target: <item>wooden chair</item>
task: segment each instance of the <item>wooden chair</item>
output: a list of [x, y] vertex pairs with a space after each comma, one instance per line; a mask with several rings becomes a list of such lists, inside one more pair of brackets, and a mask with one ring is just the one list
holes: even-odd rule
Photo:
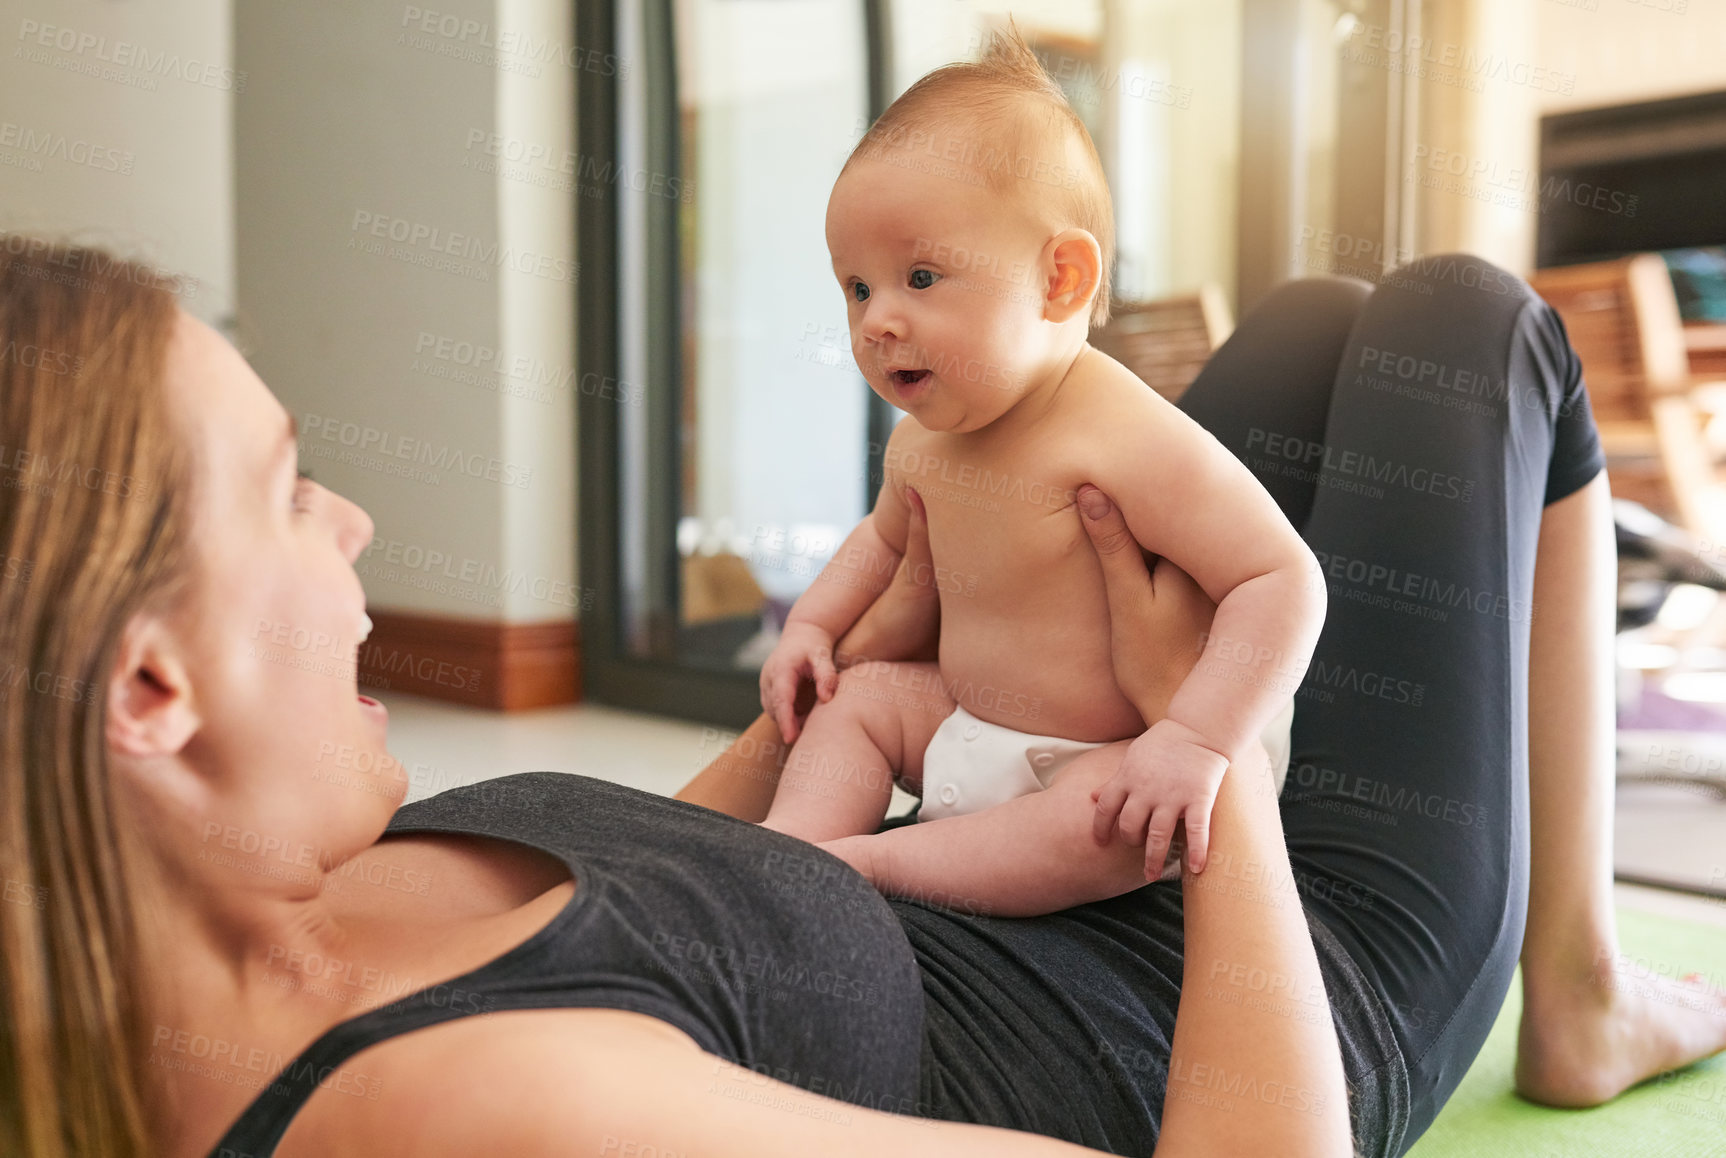
[[1528, 282], [1560, 315], [1581, 362], [1590, 403], [1606, 454], [1609, 483], [1615, 496], [1638, 502], [1678, 523], [1691, 534], [1715, 544], [1726, 538], [1726, 492], [1704, 430], [1709, 416], [1692, 392], [1686, 347], [1676, 299], [1664, 261], [1651, 253], [1618, 260], [1537, 270]]
[[1195, 293], [1156, 301], [1115, 302], [1108, 324], [1091, 332], [1090, 343], [1127, 367], [1170, 402], [1177, 401], [1215, 350], [1234, 329], [1230, 310], [1218, 287], [1208, 284]]

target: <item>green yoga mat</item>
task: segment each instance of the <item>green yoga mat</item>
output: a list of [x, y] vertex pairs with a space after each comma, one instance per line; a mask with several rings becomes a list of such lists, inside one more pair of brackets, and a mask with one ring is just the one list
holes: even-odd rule
[[[1521, 997], [1518, 977], [1483, 1049], [1430, 1130], [1408, 1151], [1408, 1158], [1726, 1158], [1726, 1055], [1720, 1055], [1685, 1070], [1639, 1085], [1605, 1106], [1584, 1110], [1557, 1110], [1538, 1106], [1514, 1096], [1512, 1081]], [[1664, 967], [1682, 974], [1699, 971], [1718, 984], [1726, 975], [1726, 929], [1622, 909], [1618, 910], [1622, 950], [1650, 970]]]

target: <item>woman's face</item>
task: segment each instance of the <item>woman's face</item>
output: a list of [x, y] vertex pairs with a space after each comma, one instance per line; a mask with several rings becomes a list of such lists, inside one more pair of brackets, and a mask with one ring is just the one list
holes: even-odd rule
[[179, 757], [207, 797], [198, 809], [200, 851], [279, 861], [289, 869], [329, 863], [370, 844], [406, 793], [406, 775], [386, 751], [387, 716], [381, 706], [358, 698], [355, 661], [366, 626], [364, 593], [353, 564], [372, 537], [373, 523], [359, 507], [298, 474], [298, 452], [289, 414], [235, 349], [212, 329], [182, 313], [168, 355], [168, 394], [180, 428], [194, 445], [198, 481], [193, 536], [196, 591], [173, 625], [197, 727]]

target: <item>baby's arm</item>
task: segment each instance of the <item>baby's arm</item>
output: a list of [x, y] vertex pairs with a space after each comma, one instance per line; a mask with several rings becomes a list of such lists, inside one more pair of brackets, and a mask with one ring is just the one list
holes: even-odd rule
[[[1095, 810], [1093, 795], [1113, 776], [1129, 744], [1123, 741], [1078, 757], [1059, 772], [1048, 790], [1030, 793], [977, 813], [900, 827], [881, 834], [830, 841], [821, 846], [860, 869], [882, 892], [964, 912], [1005, 916], [1032, 916], [1114, 896], [1144, 885], [1143, 852], [1125, 841], [1099, 845], [1088, 838]], [[1142, 648], [1134, 641], [1147, 637], [1163, 643], [1199, 634], [1211, 621], [1215, 608], [1191, 578], [1163, 559], [1150, 574], [1118, 511], [1111, 507], [1098, 518], [1082, 521], [1101, 561], [1108, 594], [1114, 675], [1118, 685], [1146, 719], [1160, 719], [1174, 685], [1193, 668], [1198, 649]], [[1264, 750], [1255, 740], [1242, 767], [1250, 777]]]
[[794, 743], [801, 729], [794, 707], [798, 687], [805, 677], [814, 682], [819, 702], [830, 700], [838, 680], [833, 654], [835, 641], [854, 625], [871, 603], [889, 586], [905, 549], [909, 514], [901, 483], [890, 465], [898, 460], [894, 450], [902, 438], [903, 419], [888, 439], [888, 467], [874, 508], [850, 533], [808, 589], [794, 603], [777, 646], [763, 665], [760, 682], [763, 708], [774, 719], [786, 744]]
[[1104, 843], [1117, 831], [1134, 844], [1144, 840], [1146, 877], [1157, 877], [1177, 822], [1185, 820], [1189, 868], [1202, 872], [1208, 848], [1209, 812], [1225, 768], [1245, 755], [1305, 674], [1326, 613], [1326, 591], [1317, 560], [1264, 487], [1232, 453], [1183, 412], [1161, 400], [1121, 423], [1132, 436], [1110, 440], [1099, 449], [1090, 481], [1116, 501], [1135, 540], [1188, 573], [1218, 605], [1199, 661], [1170, 700], [1165, 716], [1134, 742], [1115, 777], [1098, 792], [1094, 837]]

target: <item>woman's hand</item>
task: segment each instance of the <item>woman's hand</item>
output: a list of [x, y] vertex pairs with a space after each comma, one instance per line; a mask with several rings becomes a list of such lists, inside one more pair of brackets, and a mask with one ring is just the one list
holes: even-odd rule
[[[1138, 709], [1148, 728], [1166, 715], [1168, 703], [1201, 657], [1217, 606], [1190, 576], [1168, 560], [1145, 553], [1130, 532], [1118, 507], [1099, 489], [1087, 483], [1079, 488], [1077, 501], [1082, 521], [1102, 566], [1110, 615], [1113, 668], [1118, 687]], [[1156, 559], [1154, 568], [1147, 568], [1147, 557]]]
[[[1189, 871], [1182, 876], [1185, 976], [1171, 1048], [1170, 1072], [1157, 1151], [1159, 1155], [1262, 1153], [1341, 1156], [1352, 1152], [1344, 1067], [1330, 1016], [1303, 1017], [1304, 1005], [1240, 1000], [1240, 987], [1203, 980], [1235, 976], [1243, 967], [1286, 980], [1288, 994], [1321, 994], [1325, 985], [1285, 846], [1276, 798], [1263, 771], [1237, 762], [1222, 776], [1211, 811], [1210, 868], [1201, 876]], [[1152, 725], [1165, 717], [1167, 703], [1198, 659], [1216, 607], [1191, 578], [1164, 559], [1149, 570], [1118, 509], [1097, 488], [1085, 486], [1078, 495], [1081, 518], [1102, 563], [1108, 592], [1116, 682]], [[1197, 1074], [1248, 1074], [1258, 1090], [1276, 1090], [1278, 1097], [1219, 1099]]]
[[1208, 854], [1210, 807], [1229, 761], [1198, 743], [1188, 729], [1166, 718], [1167, 705], [1200, 657], [1217, 607], [1191, 577], [1164, 558], [1147, 570], [1145, 554], [1127, 527], [1120, 511], [1098, 487], [1083, 485], [1076, 496], [1082, 520], [1102, 564], [1110, 611], [1112, 656], [1116, 683], [1140, 711], [1148, 730], [1132, 744], [1116, 776], [1091, 795], [1097, 804], [1093, 836], [1105, 844], [1118, 832], [1131, 844], [1146, 846], [1145, 879], [1157, 880], [1181, 822], [1194, 871], [1201, 871]]

